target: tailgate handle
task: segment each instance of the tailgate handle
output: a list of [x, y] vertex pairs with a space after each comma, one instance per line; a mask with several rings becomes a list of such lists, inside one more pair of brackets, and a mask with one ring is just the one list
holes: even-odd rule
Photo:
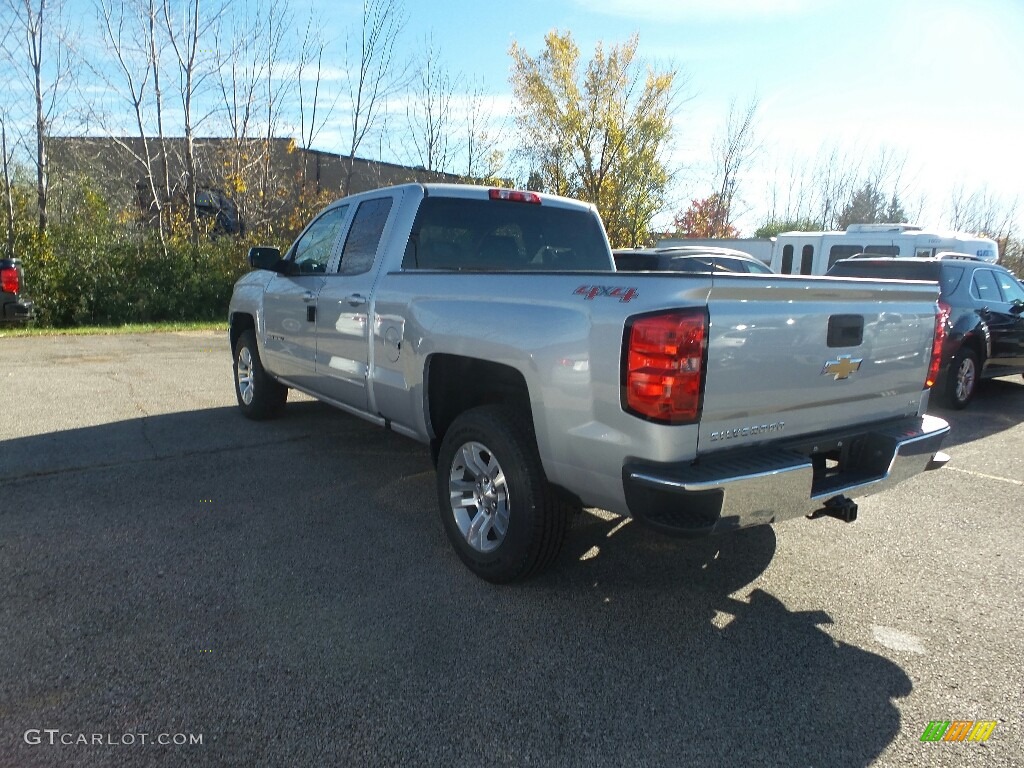
[[827, 346], [833, 348], [853, 347], [861, 345], [863, 341], [864, 318], [860, 315], [833, 315], [829, 317], [828, 327]]

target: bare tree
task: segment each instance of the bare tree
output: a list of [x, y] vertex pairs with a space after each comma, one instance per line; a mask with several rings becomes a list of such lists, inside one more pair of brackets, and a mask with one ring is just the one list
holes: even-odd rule
[[399, 0], [363, 0], [362, 15], [357, 40], [350, 38], [346, 41], [346, 55], [349, 99], [348, 164], [342, 193], [349, 194], [356, 155], [367, 136], [377, 128], [384, 115], [385, 105], [389, 97], [399, 92], [406, 85], [408, 68], [396, 60], [396, 43], [405, 23], [405, 14]]
[[34, 129], [38, 222], [38, 233], [45, 236], [48, 222], [49, 175], [48, 140], [56, 109], [67, 89], [71, 67], [69, 36], [63, 0], [9, 0], [2, 0], [6, 11], [10, 18], [10, 33], [4, 36], [4, 56], [30, 85], [34, 109], [32, 121]]
[[[332, 95], [323, 93], [324, 54], [327, 48], [326, 42], [313, 27], [312, 16], [307, 24], [301, 45], [297, 77], [300, 118], [300, 138], [303, 151], [302, 170], [302, 182], [305, 187], [308, 176], [308, 157], [313, 145], [320, 133], [332, 118], [340, 98], [340, 93], [336, 92]], [[309, 80], [311, 80], [312, 95], [309, 93], [310, 87]]]
[[1019, 207], [1019, 199], [1006, 200], [984, 186], [969, 192], [962, 185], [958, 185], [952, 190], [944, 215], [945, 222], [952, 230], [971, 232], [982, 234], [998, 239], [1008, 237], [1012, 234], [1013, 225], [1017, 218]]
[[14, 145], [9, 150], [7, 134], [7, 118], [4, 112], [0, 110], [0, 162], [2, 162], [2, 172], [4, 188], [5, 218], [5, 236], [4, 241], [7, 255], [12, 257], [15, 253], [15, 218], [11, 168], [13, 161], [13, 155]]
[[261, 217], [265, 232], [269, 235], [271, 227], [272, 209], [275, 197], [272, 193], [274, 175], [272, 150], [275, 132], [278, 128], [280, 107], [291, 96], [291, 88], [296, 76], [294, 70], [289, 71], [283, 68], [280, 59], [284, 51], [284, 33], [291, 25], [291, 13], [286, 0], [277, 2], [272, 1], [272, 9], [268, 16], [267, 34], [272, 44], [265, 47], [265, 75], [264, 82], [266, 97], [264, 102], [265, 122], [266, 151], [264, 155], [261, 182]]
[[[289, 95], [294, 81], [292, 77], [274, 77], [285, 42], [285, 31], [291, 24], [288, 0], [257, 0], [254, 7], [247, 3], [234, 3], [216, 26], [214, 63], [223, 114], [231, 144], [229, 155], [225, 158], [227, 193], [235, 201], [241, 221], [248, 221], [259, 207], [260, 219], [256, 226], [266, 226], [273, 198], [272, 146], [282, 101]], [[253, 47], [252, 40], [261, 40], [261, 45]], [[254, 196], [259, 206], [250, 203]]]
[[452, 103], [460, 78], [451, 76], [441, 61], [439, 51], [434, 44], [432, 37], [428, 36], [416, 67], [419, 73], [410, 94], [406, 109], [408, 137], [415, 163], [429, 172], [448, 172], [451, 163]]
[[[114, 143], [145, 170], [145, 179], [139, 182], [145, 186], [138, 189], [138, 204], [156, 223], [161, 243], [166, 249], [164, 206], [170, 197], [166, 150], [162, 135], [159, 142], [151, 141], [149, 110], [154, 104], [161, 125], [159, 97], [153, 93], [153, 84], [158, 78], [160, 61], [156, 53], [155, 24], [155, 0], [98, 0], [96, 7], [106, 46], [116, 63], [116, 74], [95, 64], [86, 63], [110, 91], [118, 94], [130, 104], [138, 142], [130, 141], [118, 131], [108, 130]], [[105, 122], [105, 117], [99, 116], [99, 122]], [[162, 161], [162, 168], [158, 168], [158, 159]]]
[[146, 28], [145, 39], [148, 48], [149, 62], [153, 75], [154, 102], [159, 150], [159, 158], [161, 163], [163, 202], [168, 203], [172, 197], [167, 141], [164, 126], [164, 118], [163, 93], [161, 85], [162, 57], [162, 43], [158, 37], [159, 11], [155, 0], [145, 0], [146, 16]]
[[[326, 43], [313, 28], [313, 19], [312, 14], [307, 22], [300, 49], [300, 55], [297, 73], [297, 83], [299, 100], [300, 136], [301, 147], [304, 151], [303, 166], [303, 184], [305, 184], [307, 168], [306, 163], [306, 155], [328, 119], [321, 113], [319, 117], [323, 64], [323, 59]], [[313, 68], [312, 78], [312, 94], [310, 99], [306, 82], [308, 68]]]
[[494, 127], [494, 112], [493, 101], [488, 101], [483, 86], [476, 82], [468, 88], [466, 94], [465, 129], [465, 151], [466, 163], [465, 177], [470, 180], [480, 180], [494, 179], [500, 171], [504, 161], [504, 155], [499, 149], [502, 125]]
[[714, 141], [713, 150], [715, 165], [715, 193], [714, 198], [717, 209], [713, 214], [714, 220], [721, 221], [726, 227], [731, 224], [734, 215], [733, 206], [736, 199], [739, 176], [760, 148], [756, 136], [756, 119], [759, 100], [755, 95], [743, 108], [738, 107], [735, 100], [731, 103], [723, 134]]
[[787, 167], [777, 169], [768, 194], [771, 209], [770, 222], [800, 222], [802, 226], [812, 226], [825, 230], [836, 229], [842, 212], [854, 195], [863, 176], [860, 156], [846, 152], [836, 145], [822, 144], [813, 158], [794, 156]]
[[[9, 121], [9, 113], [6, 105], [0, 104], [0, 162], [2, 162], [2, 172], [4, 188], [5, 220], [5, 235], [4, 239], [6, 255], [13, 256], [15, 251], [15, 231], [14, 204], [11, 171], [14, 147], [8, 148], [7, 128]], [[7, 59], [8, 44], [13, 28], [13, 19], [9, 18], [10, 5], [3, 5], [0, 9], [3, 13], [0, 17], [0, 51], [4, 54], [2, 58]]]
[[206, 116], [198, 115], [199, 97], [204, 93], [211, 71], [210, 63], [211, 57], [209, 47], [204, 47], [224, 10], [223, 5], [213, 7], [211, 11], [206, 11], [200, 0], [186, 0], [175, 2], [164, 0], [162, 8], [162, 17], [170, 46], [173, 51], [177, 65], [179, 80], [179, 92], [183, 113], [185, 184], [185, 204], [193, 238], [197, 239], [199, 235], [197, 200], [199, 170], [195, 142], [196, 132]]

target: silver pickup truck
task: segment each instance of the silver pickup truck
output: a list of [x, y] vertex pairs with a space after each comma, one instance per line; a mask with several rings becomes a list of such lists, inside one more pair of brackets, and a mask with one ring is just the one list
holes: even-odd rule
[[437, 468], [437, 494], [443, 526], [460, 558], [480, 577], [503, 583], [536, 574], [556, 559], [574, 512], [587, 505], [632, 517], [666, 533], [695, 536], [823, 513], [851, 521], [857, 513], [851, 497], [875, 492], [948, 460], [938, 450], [949, 425], [925, 413], [944, 335], [935, 285], [784, 276], [615, 272], [607, 237], [592, 205], [536, 193], [452, 185], [413, 184], [342, 198], [317, 215], [283, 256], [277, 248], [253, 248], [248, 255], [254, 270], [237, 282], [230, 305], [230, 336], [238, 407], [257, 420], [279, 414], [290, 387], [428, 445]]

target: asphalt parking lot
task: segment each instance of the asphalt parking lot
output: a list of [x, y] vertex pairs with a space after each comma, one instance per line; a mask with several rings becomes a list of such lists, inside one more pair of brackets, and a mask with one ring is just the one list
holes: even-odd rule
[[[294, 398], [283, 420], [249, 423], [235, 409], [225, 336], [190, 333], [128, 336], [0, 338], [0, 766], [220, 765], [655, 766], [809, 765], [1020, 766], [1024, 752], [1024, 508], [1024, 380], [991, 381], [966, 412], [933, 411], [953, 423], [950, 466], [863, 501], [858, 522], [798, 521], [698, 542], [677, 541], [593, 512], [580, 516], [560, 561], [549, 574], [520, 586], [498, 588], [472, 577], [450, 550], [438, 523], [430, 462], [422, 446], [304, 398]], [[988, 741], [924, 743], [920, 736], [934, 720], [997, 721]]]

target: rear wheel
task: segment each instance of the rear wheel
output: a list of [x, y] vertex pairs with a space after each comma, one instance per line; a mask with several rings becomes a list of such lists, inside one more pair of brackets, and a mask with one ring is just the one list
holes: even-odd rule
[[968, 348], [962, 348], [951, 360], [949, 370], [946, 391], [946, 401], [949, 406], [956, 409], [961, 409], [967, 406], [974, 395], [978, 380], [978, 359], [974, 351]]
[[239, 407], [246, 417], [258, 420], [271, 418], [280, 414], [286, 402], [288, 389], [270, 376], [264, 369], [260, 358], [254, 330], [245, 330], [239, 337], [235, 345], [233, 366], [236, 397]]
[[494, 583], [507, 583], [536, 575], [551, 565], [557, 557], [565, 540], [573, 509], [548, 483], [544, 475], [532, 432], [512, 410], [499, 406], [481, 406], [458, 416], [445, 435], [439, 451], [437, 469], [437, 495], [443, 527], [459, 557], [477, 576]]

